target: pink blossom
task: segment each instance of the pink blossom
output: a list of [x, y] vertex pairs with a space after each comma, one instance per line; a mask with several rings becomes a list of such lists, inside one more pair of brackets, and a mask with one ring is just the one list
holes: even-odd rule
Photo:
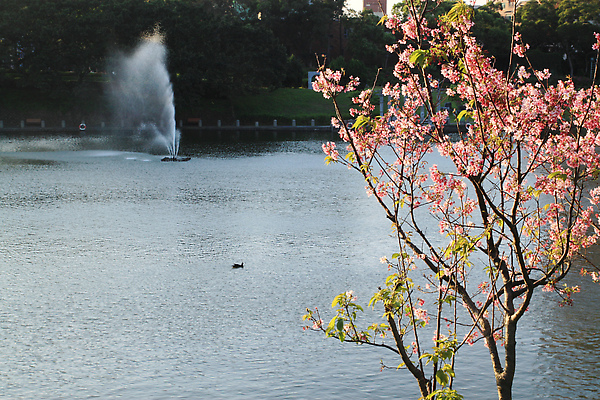
[[312, 326], [313, 331], [314, 330], [320, 330], [323, 324], [323, 320], [321, 319], [317, 320], [315, 320]]
[[488, 289], [490, 285], [489, 284], [488, 282], [483, 282], [479, 284], [478, 287], [482, 294], [484, 294], [488, 293]]
[[324, 153], [335, 161], [337, 161], [339, 157], [339, 154], [336, 148], [336, 144], [333, 142], [328, 142], [321, 145]]
[[535, 73], [538, 79], [542, 80], [546, 80], [550, 79], [551, 75], [550, 71], [547, 69], [542, 70], [544, 71], [536, 71]]
[[555, 289], [554, 285], [550, 284], [546, 284], [543, 288], [542, 286], [542, 291], [547, 292], [553, 292]]
[[413, 312], [415, 319], [425, 322], [426, 324], [429, 323], [430, 318], [429, 317], [427, 311], [427, 310], [419, 308], [413, 308]]
[[594, 34], [596, 41], [592, 46], [592, 49], [595, 50], [599, 50], [600, 48], [600, 33], [594, 33]]
[[515, 44], [512, 52], [522, 58], [525, 57], [525, 51], [529, 49], [529, 45], [527, 44], [523, 44], [521, 40], [521, 36], [520, 33], [516, 33], [514, 37]]
[[[521, 67], [508, 75], [497, 68], [470, 33], [472, 22], [460, 17], [433, 29], [424, 21], [408, 17], [405, 22], [392, 16], [385, 25], [404, 36], [388, 49], [397, 55], [393, 83], [383, 84], [382, 94], [389, 100], [387, 111], [379, 115], [371, 89], [354, 95], [351, 115], [369, 122], [352, 130], [341, 126], [341, 114], [333, 120], [350, 156], [341, 160], [334, 143], [325, 143], [322, 148], [330, 161], [339, 161], [361, 174], [367, 192], [385, 211], [400, 249], [411, 249], [420, 254], [398, 260], [404, 279], [414, 285], [414, 296], [421, 290], [434, 298], [436, 293], [426, 292], [436, 288], [440, 295], [460, 296], [457, 289], [460, 285], [470, 294], [472, 303], [458, 300], [461, 305], [474, 304], [483, 311], [482, 318], [495, 318], [501, 324], [507, 308], [494, 298], [497, 291], [508, 285], [521, 292], [530, 289], [523, 278], [528, 272], [535, 282], [549, 282], [540, 290], [555, 291], [569, 301], [579, 287], [556, 287], [564, 257], [573, 258], [600, 240], [600, 189], [596, 180], [600, 165], [600, 94], [598, 87], [579, 89], [569, 79], [550, 84], [550, 71]], [[400, 299], [402, 314], [398, 326], [419, 329], [431, 320], [423, 299], [413, 297], [413, 304]], [[439, 109], [439, 95], [445, 93], [455, 105], [467, 111], [469, 123], [452, 136], [447, 134], [450, 114]], [[344, 87], [340, 84], [341, 74], [325, 69], [317, 79], [315, 89], [330, 97], [357, 87], [357, 79]], [[438, 67], [448, 87], [444, 87], [413, 63], [416, 49], [426, 49], [431, 68]], [[517, 32], [511, 51], [523, 58], [528, 47]], [[431, 269], [424, 282], [420, 277], [413, 283], [417, 259], [424, 259], [417, 265]], [[463, 338], [472, 345], [481, 333], [475, 330]], [[498, 274], [498, 263], [505, 265], [508, 278]], [[493, 339], [502, 342], [504, 330], [493, 332]], [[600, 272], [585, 272], [595, 281], [600, 281]], [[396, 267], [383, 256], [380, 261], [396, 272]], [[596, 34], [594, 48], [600, 51], [600, 34]], [[476, 288], [473, 276], [486, 276]], [[354, 293], [346, 292], [346, 302], [354, 301]], [[429, 156], [434, 150], [438, 152], [435, 165]], [[471, 253], [487, 259], [472, 261]], [[376, 295], [383, 296], [390, 282]], [[443, 318], [450, 318], [445, 305]], [[432, 313], [436, 304], [427, 302]], [[412, 343], [412, 351], [417, 352], [417, 343]], [[471, 272], [482, 265], [486, 270]]]
[[519, 79], [521, 80], [525, 80], [529, 78], [530, 76], [530, 74], [529, 74], [524, 66], [520, 66], [517, 73]]
[[473, 331], [468, 335], [466, 336], [464, 340], [467, 341], [465, 342], [471, 346], [474, 344], [476, 339], [478, 338], [479, 334], [477, 331]]
[[498, 332], [494, 332], [493, 337], [496, 342], [501, 341], [501, 343], [499, 343], [503, 346], [504, 345], [503, 338], [503, 333], [499, 331]]
[[315, 81], [311, 84], [314, 91], [323, 93], [323, 97], [328, 99], [344, 91], [344, 86], [339, 85], [342, 75], [340, 71], [333, 71], [329, 69], [324, 69], [326, 70], [320, 72], [315, 78]]

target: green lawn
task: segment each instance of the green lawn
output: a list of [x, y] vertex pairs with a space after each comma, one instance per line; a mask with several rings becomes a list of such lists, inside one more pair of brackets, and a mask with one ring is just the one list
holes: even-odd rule
[[[215, 123], [211, 120], [221, 119], [225, 123], [230, 123], [237, 119], [244, 125], [253, 124], [256, 120], [262, 124], [271, 124], [275, 118], [280, 125], [290, 125], [294, 118], [298, 125], [308, 125], [313, 118], [318, 125], [328, 125], [335, 114], [333, 105], [331, 100], [324, 99], [321, 94], [305, 88], [281, 88], [273, 91], [266, 91], [256, 94], [239, 96], [231, 102], [223, 99], [217, 100], [202, 100], [196, 109], [188, 111], [191, 117], [198, 117], [209, 123]], [[341, 95], [340, 100], [341, 109], [347, 111], [351, 105], [351, 95]]]
[[[239, 96], [230, 101], [226, 99], [200, 99], [195, 107], [191, 109], [178, 105], [176, 100], [177, 119], [200, 118], [206, 126], [216, 125], [218, 119], [225, 125], [233, 125], [237, 119], [243, 125], [252, 125], [257, 121], [262, 125], [271, 125], [276, 118], [279, 125], [291, 125], [293, 119], [299, 125], [310, 125], [312, 119], [319, 125], [329, 125], [331, 118], [335, 113], [331, 100], [324, 99], [321, 94], [305, 88], [281, 88], [273, 91], [262, 91], [257, 94]], [[85, 91], [78, 90], [68, 93], [56, 93], [48, 95], [34, 89], [0, 88], [0, 120], [11, 120], [12, 125], [23, 119], [39, 116], [48, 121], [65, 119], [69, 115], [76, 114], [78, 119], [106, 121], [110, 113], [104, 98], [102, 84], [90, 84]], [[341, 108], [347, 116], [352, 103], [350, 94], [342, 94], [339, 99]]]

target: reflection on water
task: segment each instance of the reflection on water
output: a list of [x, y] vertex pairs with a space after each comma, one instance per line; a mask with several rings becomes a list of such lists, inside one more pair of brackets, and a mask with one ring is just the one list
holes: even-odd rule
[[[542, 332], [540, 350], [538, 355], [539, 373], [547, 386], [554, 389], [552, 398], [589, 399], [600, 399], [600, 379], [597, 373], [597, 367], [600, 363], [600, 335], [599, 330], [600, 312], [597, 306], [600, 302], [600, 296], [598, 284], [592, 282], [588, 279], [572, 275], [570, 284], [581, 286], [581, 291], [575, 299], [575, 305], [571, 307], [560, 307], [554, 303], [547, 302], [548, 308], [541, 314], [539, 327]], [[600, 261], [599, 256], [594, 254], [592, 260]], [[576, 391], [573, 388], [575, 381], [580, 389]]]
[[[393, 363], [393, 355], [373, 349], [340, 344], [301, 330], [301, 316], [306, 306], [316, 305], [326, 310], [336, 294], [352, 287], [364, 301], [386, 274], [377, 260], [392, 249], [385, 219], [364, 193], [360, 180], [343, 168], [324, 166], [319, 140], [240, 143], [189, 143], [181, 151], [194, 157], [187, 163], [160, 163], [161, 156], [139, 152], [136, 148], [119, 148], [99, 137], [0, 139], [0, 278], [0, 392], [8, 398], [162, 398], [327, 399], [342, 396], [349, 398], [418, 398], [414, 383], [405, 372], [379, 371], [379, 359]], [[580, 295], [590, 297], [566, 310], [545, 299], [533, 306], [544, 312], [535, 320], [527, 320], [520, 330], [519, 377], [515, 385], [515, 398], [599, 398], [594, 369], [598, 363], [597, 346], [597, 292], [593, 286]], [[495, 391], [485, 347], [468, 348], [468, 356], [459, 367], [461, 391], [469, 398], [494, 398]], [[231, 263], [244, 261], [245, 269], [232, 270]]]

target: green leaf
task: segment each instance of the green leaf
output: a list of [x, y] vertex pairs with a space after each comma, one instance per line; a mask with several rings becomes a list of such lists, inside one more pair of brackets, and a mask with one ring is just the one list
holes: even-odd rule
[[438, 370], [436, 373], [436, 380], [440, 385], [445, 386], [449, 383], [449, 378], [447, 374], [443, 371], [442, 370]]
[[426, 67], [429, 63], [429, 52], [425, 50], [417, 49], [411, 55], [409, 59], [409, 62], [413, 64], [417, 65], [421, 67]]
[[[456, 297], [451, 295], [444, 296], [441, 300], [442, 303], [452, 304], [456, 299]], [[437, 300], [435, 303], [436, 304], [438, 304]]]
[[444, 17], [445, 20], [449, 22], [454, 22], [458, 21], [459, 17], [465, 15], [472, 19], [473, 13], [473, 9], [466, 4], [462, 1], [457, 1], [452, 8]]
[[332, 330], [335, 326], [337, 318], [337, 316], [334, 316], [330, 321], [327, 327], [326, 331], [328, 332]]
[[563, 180], [563, 181], [567, 179], [567, 175], [566, 174], [559, 171], [557, 171], [552, 173], [547, 177], [551, 179], [553, 179], [554, 178]]
[[364, 115], [359, 115], [356, 120], [352, 126], [352, 129], [357, 129], [362, 127], [370, 122], [370, 118]]
[[[467, 72], [467, 68], [465, 64], [461, 58], [458, 62], [458, 67], [460, 72], [464, 74], [468, 73]], [[471, 101], [472, 105], [474, 105], [474, 101]]]
[[457, 119], [460, 122], [463, 118], [467, 117], [471, 117], [473, 113], [467, 110], [463, 110], [458, 114]]
[[337, 304], [342, 305], [342, 299], [346, 297], [345, 293], [343, 293], [338, 295], [337, 295], [332, 302], [332, 303], [331, 307], [334, 308]]
[[527, 189], [527, 193], [528, 193], [537, 198], [540, 196], [543, 191], [539, 189], [535, 189], [534, 187], [530, 186], [528, 186]]
[[[455, 377], [455, 374], [450, 364], [446, 364], [441, 368], [448, 376], [452, 377]], [[451, 351], [451, 354], [445, 359], [450, 359], [454, 351]]]

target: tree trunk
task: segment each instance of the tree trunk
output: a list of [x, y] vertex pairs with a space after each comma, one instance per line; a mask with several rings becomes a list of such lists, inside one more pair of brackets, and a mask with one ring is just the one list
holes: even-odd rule
[[501, 400], [511, 400], [512, 398], [512, 384], [513, 380], [512, 378], [508, 379], [503, 379], [505, 378], [498, 379], [497, 377], [496, 381], [498, 393], [498, 399]]
[[513, 320], [511, 316], [507, 316], [505, 320], [505, 358], [504, 367], [501, 371], [495, 371], [496, 382], [499, 400], [512, 400], [512, 385], [514, 380], [514, 376], [516, 368], [516, 342], [517, 320]]

